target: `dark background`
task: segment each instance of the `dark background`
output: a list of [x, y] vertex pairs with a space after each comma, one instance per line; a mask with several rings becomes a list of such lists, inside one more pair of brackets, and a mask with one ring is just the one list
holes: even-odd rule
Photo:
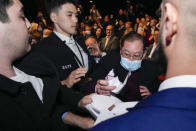
[[[118, 10], [121, 8], [126, 8], [127, 2], [127, 0], [107, 0], [107, 3], [106, 0], [93, 0], [93, 2], [90, 2], [90, 0], [79, 0], [78, 2], [83, 6], [85, 14], [88, 15], [90, 9], [92, 4], [95, 4], [97, 8], [103, 17], [104, 16], [107, 14], [111, 14], [110, 13], [114, 14], [118, 14]], [[41, 10], [44, 14], [46, 17], [46, 10], [44, 4], [44, 0], [21, 0], [25, 7], [25, 13], [28, 18], [32, 21], [33, 21], [36, 16], [38, 10]], [[161, 0], [130, 0], [130, 3], [134, 5], [137, 3], [142, 3], [144, 6], [145, 12], [151, 15], [154, 15], [157, 9], [158, 9], [161, 2]]]

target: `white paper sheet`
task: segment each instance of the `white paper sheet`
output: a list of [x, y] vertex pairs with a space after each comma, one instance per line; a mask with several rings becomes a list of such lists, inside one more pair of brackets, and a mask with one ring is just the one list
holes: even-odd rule
[[131, 108], [135, 106], [138, 103], [136, 102], [123, 102], [119, 99], [114, 96], [107, 96], [95, 94], [95, 95], [92, 96], [92, 101], [94, 101], [90, 104], [86, 105], [86, 109], [91, 113], [94, 118], [96, 118], [95, 125], [101, 122], [110, 118], [115, 117], [119, 115], [121, 115], [127, 112], [127, 108]]

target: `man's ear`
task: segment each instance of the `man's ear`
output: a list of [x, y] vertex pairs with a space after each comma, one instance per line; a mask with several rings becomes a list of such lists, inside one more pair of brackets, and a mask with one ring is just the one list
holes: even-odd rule
[[57, 17], [56, 16], [57, 14], [53, 12], [50, 13], [50, 18], [53, 23], [56, 23], [57, 19], [56, 21]]
[[164, 25], [165, 34], [166, 42], [166, 46], [169, 46], [171, 43], [173, 39], [173, 38], [177, 32], [177, 26], [178, 12], [177, 8], [171, 3], [166, 3], [164, 6], [165, 13], [164, 17], [165, 15], [164, 19], [164, 23], [165, 27]]

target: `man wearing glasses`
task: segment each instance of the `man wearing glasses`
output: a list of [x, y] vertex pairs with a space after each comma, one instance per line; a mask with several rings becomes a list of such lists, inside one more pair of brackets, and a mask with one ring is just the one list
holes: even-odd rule
[[[122, 49], [121, 47], [120, 53], [113, 53], [109, 54], [101, 59], [100, 64], [97, 68], [90, 76], [92, 81], [87, 85], [85, 91], [87, 93], [91, 93], [95, 91], [100, 94], [107, 95], [111, 95], [111, 92], [117, 88], [118, 88], [116, 83], [114, 84], [113, 85], [109, 84], [111, 80], [118, 77], [119, 82], [117, 80], [117, 83], [121, 82], [119, 83], [121, 83], [123, 87], [117, 92], [115, 94], [117, 97], [124, 101], [137, 101], [148, 96], [152, 93], [156, 92], [159, 83], [158, 80], [158, 68], [156, 64], [151, 61], [143, 60], [142, 60], [144, 52], [144, 46], [143, 37], [135, 32], [131, 32], [126, 35], [122, 41]], [[93, 89], [92, 87], [93, 83], [95, 85]]]

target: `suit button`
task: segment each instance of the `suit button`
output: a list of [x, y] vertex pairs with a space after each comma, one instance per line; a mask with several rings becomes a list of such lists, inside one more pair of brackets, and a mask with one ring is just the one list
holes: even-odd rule
[[27, 92], [25, 88], [23, 86], [20, 91], [21, 94], [23, 95], [27, 95]]

